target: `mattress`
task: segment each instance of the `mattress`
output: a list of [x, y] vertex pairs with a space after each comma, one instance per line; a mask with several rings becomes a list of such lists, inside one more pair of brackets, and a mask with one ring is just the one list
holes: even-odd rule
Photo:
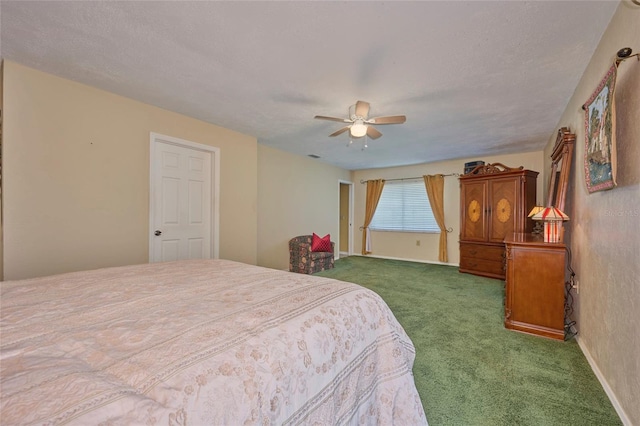
[[386, 424], [419, 425], [427, 422], [411, 373], [415, 354], [413, 344], [383, 300], [377, 294], [358, 285], [326, 278], [285, 272], [223, 260], [192, 260], [111, 268], [1, 283], [0, 337], [1, 413], [2, 424], [182, 425], [307, 424]]

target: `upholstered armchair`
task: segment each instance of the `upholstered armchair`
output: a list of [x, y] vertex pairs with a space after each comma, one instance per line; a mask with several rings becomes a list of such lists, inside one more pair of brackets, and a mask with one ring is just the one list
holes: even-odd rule
[[331, 252], [314, 252], [311, 250], [312, 242], [312, 235], [305, 235], [292, 238], [289, 242], [289, 250], [290, 256], [289, 271], [298, 273], [311, 274], [334, 267], [334, 257], [335, 243], [331, 241]]

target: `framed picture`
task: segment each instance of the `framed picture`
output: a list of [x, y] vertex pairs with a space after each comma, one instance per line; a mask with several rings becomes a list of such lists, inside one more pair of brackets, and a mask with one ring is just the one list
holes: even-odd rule
[[590, 193], [613, 188], [616, 184], [615, 180], [616, 174], [615, 120], [614, 94], [617, 68], [614, 63], [604, 77], [590, 98], [583, 106], [585, 113], [585, 154], [584, 158], [585, 176], [587, 188]]

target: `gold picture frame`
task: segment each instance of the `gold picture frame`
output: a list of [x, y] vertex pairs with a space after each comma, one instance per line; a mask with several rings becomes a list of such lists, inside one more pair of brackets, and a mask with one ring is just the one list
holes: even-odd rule
[[563, 127], [558, 130], [557, 137], [551, 156], [552, 159], [546, 207], [554, 207], [564, 212], [571, 168], [576, 135], [570, 131], [567, 127]]

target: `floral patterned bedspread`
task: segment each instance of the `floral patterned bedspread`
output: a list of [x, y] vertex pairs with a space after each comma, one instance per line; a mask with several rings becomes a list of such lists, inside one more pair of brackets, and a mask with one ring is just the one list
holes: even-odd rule
[[224, 260], [197, 260], [104, 269], [2, 283], [0, 348], [1, 424], [181, 425], [306, 424], [326, 425], [343, 424], [427, 424], [411, 371], [415, 354], [413, 345], [385, 303], [377, 294], [357, 285], [324, 278], [273, 270]]
[[225, 260], [197, 260], [113, 268], [1, 283], [1, 353], [1, 424], [181, 425], [370, 424], [418, 425], [427, 423], [412, 375], [414, 346], [380, 296], [357, 285], [324, 278], [273, 270]]

